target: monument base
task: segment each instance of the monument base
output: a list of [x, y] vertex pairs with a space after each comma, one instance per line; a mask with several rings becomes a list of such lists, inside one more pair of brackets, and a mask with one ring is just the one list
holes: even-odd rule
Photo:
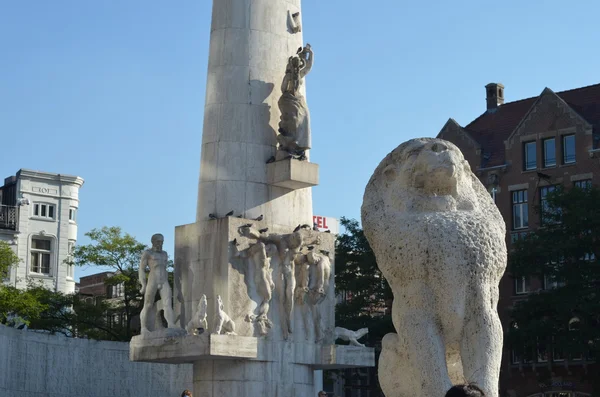
[[281, 353], [285, 352], [285, 360], [300, 365], [309, 366], [314, 370], [375, 366], [375, 357], [373, 348], [344, 345], [320, 345], [307, 342], [275, 341], [254, 337], [234, 335], [210, 335], [205, 333], [197, 336], [190, 335], [164, 338], [164, 337], [151, 338], [138, 336], [133, 337], [130, 343], [130, 360], [135, 361], [176, 364], [194, 362], [202, 360], [228, 360], [259, 361], [268, 362], [282, 360]]

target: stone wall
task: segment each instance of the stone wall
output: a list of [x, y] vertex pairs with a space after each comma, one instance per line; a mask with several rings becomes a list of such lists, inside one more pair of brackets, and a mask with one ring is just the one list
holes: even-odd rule
[[192, 389], [192, 364], [177, 365], [130, 362], [128, 355], [129, 343], [76, 339], [28, 331], [18, 330], [0, 325], [0, 397], [26, 395], [32, 397], [114, 397], [129, 396], [162, 397], [179, 396], [184, 389]]

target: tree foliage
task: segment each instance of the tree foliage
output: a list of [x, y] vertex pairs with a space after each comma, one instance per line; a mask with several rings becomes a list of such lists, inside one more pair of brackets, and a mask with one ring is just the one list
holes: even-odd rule
[[8, 243], [4, 241], [0, 241], [0, 281], [4, 279], [8, 276], [11, 267], [17, 265], [20, 261], [18, 257], [14, 252]]
[[386, 311], [393, 297], [391, 289], [378, 268], [375, 256], [364, 234], [357, 221], [341, 217], [341, 223], [346, 232], [337, 237], [335, 265], [335, 273], [336, 295], [344, 297], [343, 301], [336, 306], [336, 324], [349, 329], [369, 328], [368, 341], [371, 346], [378, 345], [384, 335], [389, 332], [394, 332], [391, 317]]
[[553, 350], [558, 358], [575, 359], [592, 355], [598, 356], [600, 337], [600, 267], [598, 261], [600, 253], [600, 192], [597, 188], [572, 188], [568, 190], [559, 189], [549, 194], [543, 207], [538, 208], [543, 220], [543, 226], [516, 243], [514, 251], [509, 256], [510, 269], [515, 277], [546, 279], [546, 288], [530, 294], [528, 299], [518, 303], [512, 313], [513, 323], [507, 338], [508, 345], [523, 357], [535, 360], [537, 350], [549, 352]]
[[113, 327], [113, 331], [118, 331], [120, 335], [119, 339], [127, 341], [133, 336], [132, 320], [141, 312], [143, 298], [139, 292], [138, 277], [138, 269], [142, 252], [148, 247], [127, 233], [122, 232], [121, 228], [113, 226], [94, 229], [85, 234], [92, 242], [88, 244], [75, 247], [73, 254], [72, 263], [78, 266], [91, 265], [95, 266], [110, 267], [115, 271], [115, 275], [106, 279], [105, 284], [109, 286], [123, 285], [123, 299], [115, 299], [110, 302], [109, 312], [124, 313], [126, 323], [122, 326], [117, 324]]

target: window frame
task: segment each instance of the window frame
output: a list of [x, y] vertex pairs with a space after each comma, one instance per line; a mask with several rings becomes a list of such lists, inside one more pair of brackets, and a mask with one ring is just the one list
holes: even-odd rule
[[546, 196], [550, 193], [555, 192], [559, 187], [559, 185], [546, 185], [548, 186], [543, 186], [539, 188], [540, 204], [540, 225], [545, 225], [549, 224], [548, 220], [544, 221], [544, 214], [548, 211], [546, 208], [547, 204], [547, 200]]
[[[29, 273], [33, 275], [51, 277], [53, 272], [53, 245], [54, 239], [43, 236], [32, 236], [31, 241], [31, 245], [29, 255], [29, 265], [28, 269]], [[36, 240], [49, 242], [49, 249], [34, 247], [34, 242]], [[43, 259], [46, 254], [48, 258], [48, 266], [47, 264], [48, 271], [47, 273], [43, 271], [44, 267], [43, 263]], [[34, 255], [37, 259], [37, 265], [34, 269]]]
[[77, 208], [75, 207], [69, 207], [69, 211], [68, 218], [70, 223], [77, 223]]
[[[522, 190], [515, 190], [511, 192], [511, 200], [512, 226], [512, 230], [518, 230], [525, 229], [529, 228], [528, 215], [528, 189]], [[517, 207], [519, 208], [521, 221], [518, 227], [516, 223], [515, 211]]]
[[[556, 151], [556, 137], [551, 137], [553, 138], [549, 138], [543, 139], [542, 143], [543, 157], [543, 164], [544, 168], [550, 168], [555, 167], [557, 166]], [[546, 147], [546, 143], [552, 141], [554, 146], [553, 150], [553, 154], [554, 160], [553, 164], [548, 164], [548, 160], [547, 155], [549, 152]]]
[[[536, 170], [537, 168], [537, 148], [536, 141], [530, 141], [528, 142], [524, 142], [523, 145], [523, 170], [526, 171]], [[529, 159], [528, 154], [528, 147], [533, 144], [533, 160]], [[533, 165], [532, 167], [530, 166]]]
[[[51, 220], [53, 221], [56, 220], [56, 205], [54, 204], [43, 202], [35, 202], [32, 206], [32, 215], [31, 217], [36, 219]], [[52, 215], [49, 214], [52, 213]]]
[[[567, 135], [563, 135], [562, 138], [562, 157], [563, 165], [573, 164], [576, 163], [576, 147], [575, 134], [569, 134]], [[574, 139], [573, 140], [573, 147], [572, 160], [567, 161], [568, 156], [567, 153], [567, 139], [569, 139], [570, 138]]]
[[[517, 277], [513, 277], [514, 279], [514, 295], [525, 295], [531, 292], [531, 284], [530, 280], [528, 276], [519, 276]], [[518, 287], [520, 283], [521, 285], [521, 292]]]
[[573, 186], [580, 189], [585, 190], [587, 190], [591, 188], [592, 186], [592, 179], [582, 179], [573, 182]]

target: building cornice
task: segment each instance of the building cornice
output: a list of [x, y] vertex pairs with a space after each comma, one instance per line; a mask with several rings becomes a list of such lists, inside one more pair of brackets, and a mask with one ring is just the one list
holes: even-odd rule
[[84, 180], [80, 177], [71, 175], [63, 174], [59, 174], [40, 171], [31, 170], [27, 169], [20, 169], [17, 173], [17, 178], [24, 178], [36, 180], [51, 181], [72, 184], [76, 185], [79, 187], [83, 186]]

